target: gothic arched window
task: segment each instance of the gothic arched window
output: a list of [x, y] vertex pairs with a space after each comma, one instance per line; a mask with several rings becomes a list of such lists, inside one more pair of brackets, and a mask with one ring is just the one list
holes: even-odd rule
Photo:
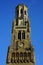
[[23, 14], [23, 9], [21, 9], [21, 14]]
[[25, 31], [23, 31], [22, 35], [22, 39], [25, 39]]
[[16, 52], [16, 59], [18, 63], [19, 61], [19, 52]]
[[26, 16], [26, 11], [24, 12], [25, 14]]
[[19, 31], [18, 34], [18, 39], [22, 40], [21, 39], [21, 31]]
[[28, 58], [30, 62], [31, 59], [31, 53], [28, 52]]
[[20, 62], [23, 62], [23, 54], [24, 53], [20, 52]]
[[15, 61], [15, 53], [13, 51], [11, 61], [13, 64]]
[[27, 54], [28, 53], [24, 52], [24, 62], [27, 62]]
[[21, 18], [23, 17], [23, 9], [20, 10]]

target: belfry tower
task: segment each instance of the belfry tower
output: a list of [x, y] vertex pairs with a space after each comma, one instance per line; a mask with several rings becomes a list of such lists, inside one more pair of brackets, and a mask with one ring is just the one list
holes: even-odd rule
[[25, 5], [21, 4], [17, 6], [16, 9], [16, 16], [12, 25], [12, 45], [8, 47], [7, 62], [6, 60], [7, 65], [35, 65], [35, 58], [34, 53], [34, 49], [31, 42], [30, 33], [31, 32], [30, 29], [30, 23], [28, 15], [28, 7]]

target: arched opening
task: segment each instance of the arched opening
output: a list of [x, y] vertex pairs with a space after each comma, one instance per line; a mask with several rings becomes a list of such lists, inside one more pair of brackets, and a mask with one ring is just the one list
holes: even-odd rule
[[24, 12], [26, 16], [26, 11], [24, 11]]
[[24, 52], [24, 62], [27, 62], [27, 54], [28, 53]]
[[13, 52], [12, 54], [11, 63], [14, 63], [15, 61], [15, 53]]
[[22, 34], [22, 39], [25, 39], [25, 31], [23, 31]]
[[19, 62], [19, 52], [16, 52], [16, 61]]
[[23, 9], [21, 9], [21, 14], [23, 14]]
[[18, 39], [22, 40], [21, 39], [21, 31], [19, 31], [18, 34]]
[[24, 53], [20, 52], [20, 62], [23, 62], [23, 54]]

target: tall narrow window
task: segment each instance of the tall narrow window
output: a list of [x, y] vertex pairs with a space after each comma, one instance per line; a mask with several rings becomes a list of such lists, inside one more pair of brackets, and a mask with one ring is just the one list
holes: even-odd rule
[[25, 24], [26, 26], [26, 22], [25, 20]]
[[18, 63], [19, 61], [19, 52], [16, 52], [16, 59]]
[[25, 14], [26, 16], [26, 12], [25, 10]]
[[23, 14], [23, 9], [21, 9], [21, 14]]
[[15, 53], [13, 52], [12, 54], [11, 63], [14, 63], [15, 61]]
[[23, 16], [23, 10], [22, 8], [20, 12], [21, 14], [21, 19]]
[[25, 31], [23, 31], [22, 35], [22, 39], [25, 39]]
[[29, 25], [30, 26], [28, 22], [27, 25], [27, 32], [31, 32], [30, 31], [29, 27], [30, 29]]
[[20, 62], [23, 62], [23, 54], [24, 53], [20, 52]]
[[28, 52], [28, 59], [30, 62], [31, 58], [31, 53]]
[[27, 54], [28, 53], [24, 52], [24, 62], [28, 61], [27, 60]]
[[18, 25], [18, 19], [16, 19], [16, 25]]
[[22, 40], [21, 39], [21, 31], [19, 31], [18, 35], [18, 39]]

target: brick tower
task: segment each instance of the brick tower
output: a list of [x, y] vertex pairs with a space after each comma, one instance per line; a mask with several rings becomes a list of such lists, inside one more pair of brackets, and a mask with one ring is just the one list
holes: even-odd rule
[[28, 15], [28, 7], [25, 5], [21, 4], [17, 6], [16, 9], [16, 16], [12, 25], [12, 45], [8, 47], [8, 51], [6, 64], [9, 65], [35, 65], [35, 58], [34, 53], [34, 49], [31, 43], [30, 32], [31, 32], [30, 29], [30, 23]]

